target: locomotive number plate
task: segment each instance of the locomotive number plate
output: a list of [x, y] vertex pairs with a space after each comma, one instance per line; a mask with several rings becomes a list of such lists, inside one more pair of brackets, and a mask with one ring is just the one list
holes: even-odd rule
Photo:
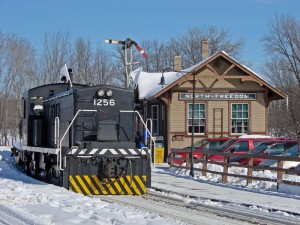
[[94, 99], [94, 105], [97, 106], [114, 106], [115, 104], [115, 100], [113, 99]]

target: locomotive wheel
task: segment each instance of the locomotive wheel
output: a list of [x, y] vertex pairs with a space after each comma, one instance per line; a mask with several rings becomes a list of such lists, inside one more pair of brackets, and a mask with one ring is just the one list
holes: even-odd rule
[[29, 177], [31, 175], [30, 168], [30, 164], [25, 163], [24, 167], [24, 171]]
[[53, 173], [53, 169], [50, 169], [47, 175], [47, 179], [49, 183], [53, 184], [57, 183], [56, 180], [58, 180], [54, 177]]
[[19, 156], [19, 154], [16, 154], [14, 157], [15, 164], [17, 165], [21, 165], [21, 160]]
[[32, 161], [28, 167], [28, 173], [26, 173], [33, 177], [38, 178], [39, 178], [39, 169], [35, 166], [34, 165], [34, 161], [33, 163]]
[[27, 174], [33, 177], [35, 177], [35, 173], [33, 164], [31, 162], [27, 168], [28, 172], [27, 170]]
[[24, 173], [26, 173], [26, 164], [22, 159], [21, 161], [21, 165], [20, 163], [22, 171]]

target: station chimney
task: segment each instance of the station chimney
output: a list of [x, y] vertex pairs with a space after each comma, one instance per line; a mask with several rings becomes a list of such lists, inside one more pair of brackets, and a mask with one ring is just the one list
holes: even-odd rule
[[181, 56], [175, 56], [174, 59], [174, 64], [173, 69], [176, 70], [182, 70], [182, 61]]
[[208, 48], [209, 48], [208, 45], [208, 41], [206, 40], [202, 40], [201, 43], [201, 58], [203, 61], [206, 57], [207, 59], [209, 55], [208, 51], [209, 53]]

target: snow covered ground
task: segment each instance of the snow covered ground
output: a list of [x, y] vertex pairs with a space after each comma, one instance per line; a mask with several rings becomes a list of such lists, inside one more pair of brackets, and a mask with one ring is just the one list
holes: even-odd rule
[[[151, 213], [132, 208], [128, 206], [113, 204], [103, 201], [98, 198], [92, 198], [75, 193], [70, 192], [63, 188], [37, 181], [16, 170], [13, 164], [13, 158], [10, 157], [10, 149], [7, 147], [0, 147], [0, 224], [49, 224], [53, 225], [62, 224], [70, 225], [77, 224], [83, 224], [87, 225], [92, 224], [125, 224], [144, 224], [148, 225], [175, 224], [185, 224], [185, 223]], [[281, 214], [285, 216], [296, 216], [285, 212], [290, 211], [300, 215], [300, 187], [282, 186], [277, 190], [275, 183], [254, 181], [252, 185], [248, 187], [244, 187], [245, 181], [238, 178], [230, 178], [228, 184], [219, 184], [221, 177], [217, 175], [210, 175], [207, 177], [203, 177], [200, 172], [195, 171], [195, 178], [190, 178], [188, 170], [170, 168], [165, 164], [161, 165], [156, 165], [153, 169], [153, 177], [152, 181], [153, 187], [165, 190], [172, 190], [179, 193], [208, 198], [219, 199], [226, 202], [230, 201], [236, 204], [250, 203], [253, 204], [253, 208], [260, 206], [260, 210], [264, 209], [269, 209], [271, 205], [282, 210]], [[240, 168], [232, 168], [233, 172], [247, 174], [247, 170]], [[269, 177], [275, 176], [269, 171], [264, 172], [257, 172], [264, 176]], [[300, 176], [290, 176], [290, 180], [295, 180], [300, 181]], [[207, 204], [216, 204], [215, 202], [207, 201]], [[196, 164], [194, 168], [201, 167], [201, 164]], [[215, 170], [221, 170], [216, 165]]]
[[[11, 225], [22, 224], [49, 224], [53, 225], [62, 224], [67, 225], [80, 224], [91, 225], [89, 224], [113, 225], [122, 224], [126, 225], [137, 224], [159, 225], [164, 224], [182, 224], [182, 222], [164, 218], [158, 215], [137, 210], [129, 207], [105, 202], [95, 198], [91, 198], [75, 193], [70, 192], [63, 188], [41, 182], [27, 176], [16, 169], [13, 164], [13, 158], [9, 156], [11, 155], [9, 148], [1, 147], [0, 150], [0, 224], [7, 224]], [[22, 220], [25, 223], [17, 223]]]
[[[279, 188], [277, 191], [277, 183], [273, 182], [263, 181], [256, 181], [254, 179], [252, 184], [248, 186], [246, 188], [259, 191], [270, 191], [280, 193], [284, 193], [298, 195], [300, 196], [300, 187], [298, 186], [287, 185], [283, 184], [279, 184]], [[200, 172], [195, 171], [195, 177], [193, 178], [202, 181], [206, 181], [211, 182], [222, 183], [222, 179], [221, 175], [214, 174], [208, 173], [207, 177], [202, 176]], [[233, 177], [228, 177], [228, 182], [227, 186], [240, 187], [245, 187], [246, 185], [246, 179]], [[262, 177], [267, 178], [276, 179], [277, 175], [276, 173], [269, 170], [263, 171], [253, 171], [253, 177]], [[178, 176], [189, 176], [190, 171], [185, 169], [181, 169], [171, 168], [169, 172]], [[247, 175], [247, 169], [239, 167], [229, 167], [229, 173], [234, 174]], [[300, 176], [295, 175], [291, 175], [285, 174], [282, 179], [296, 182], [300, 182]], [[223, 171], [223, 167], [218, 165], [208, 164], [208, 170], [216, 171], [221, 172]], [[194, 168], [202, 169], [202, 163], [194, 164]], [[185, 164], [182, 165], [185, 166]]]
[[[245, 179], [235, 178], [230, 179], [226, 185], [222, 183], [220, 175], [209, 174], [208, 178], [201, 176], [201, 172], [195, 171], [194, 179], [189, 176], [189, 170], [183, 169], [169, 168], [166, 166], [161, 165], [156, 168], [156, 172], [152, 173], [152, 187], [158, 189], [168, 192], [170, 190], [174, 193], [179, 193], [185, 196], [193, 196], [188, 201], [195, 200], [206, 205], [217, 205], [224, 208], [224, 207], [232, 205], [253, 210], [262, 211], [269, 213], [274, 216], [279, 215], [283, 215], [287, 217], [293, 217], [295, 216], [300, 225], [300, 202], [299, 187], [285, 185], [277, 190], [277, 184], [273, 182], [255, 181], [254, 180], [252, 186], [245, 186]], [[238, 168], [231, 168], [229, 173], [236, 173], [243, 174], [245, 169]], [[269, 170], [265, 172], [257, 172], [269, 177], [274, 176]], [[212, 170], [213, 166], [216, 171], [221, 171], [221, 167], [214, 165], [208, 169]], [[291, 175], [290, 180], [298, 180], [299, 176], [292, 177]], [[199, 166], [201, 164], [196, 164], [195, 167]]]

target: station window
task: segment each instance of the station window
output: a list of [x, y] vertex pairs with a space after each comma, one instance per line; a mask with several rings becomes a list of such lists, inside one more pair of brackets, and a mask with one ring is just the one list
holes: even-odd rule
[[247, 103], [238, 103], [240, 104], [233, 103], [231, 109], [231, 133], [234, 134], [248, 134], [249, 115], [249, 107]]
[[206, 115], [205, 104], [199, 103], [195, 103], [194, 106], [194, 125], [193, 127], [192, 123], [193, 104], [188, 102], [188, 114], [187, 112], [188, 118], [187, 117], [188, 123], [188, 134], [192, 134], [193, 129], [194, 127], [194, 134], [204, 134], [205, 132], [206, 118], [205, 113]]

